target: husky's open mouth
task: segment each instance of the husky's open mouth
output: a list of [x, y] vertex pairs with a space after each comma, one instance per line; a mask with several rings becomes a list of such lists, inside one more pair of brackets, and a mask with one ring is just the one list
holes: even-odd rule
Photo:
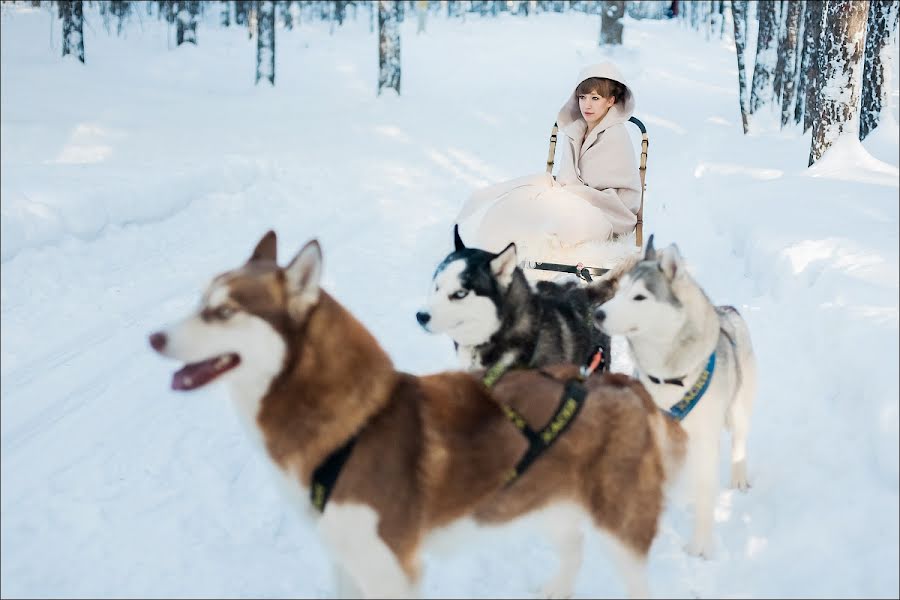
[[240, 364], [240, 356], [234, 353], [227, 353], [205, 360], [188, 364], [173, 374], [171, 386], [173, 390], [191, 390], [203, 386], [222, 374], [232, 369]]

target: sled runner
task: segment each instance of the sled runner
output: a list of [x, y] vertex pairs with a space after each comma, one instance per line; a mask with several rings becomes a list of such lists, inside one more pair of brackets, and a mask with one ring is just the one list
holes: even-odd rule
[[[633, 116], [628, 120], [638, 127], [642, 135], [639, 171], [641, 186], [641, 199], [635, 229], [635, 240], [636, 250], [640, 251], [642, 244], [642, 235], [644, 196], [646, 188], [646, 167], [649, 141], [646, 126], [637, 118]], [[519, 265], [523, 268], [528, 268], [567, 273], [571, 273], [588, 282], [592, 281], [593, 277], [602, 275], [607, 272], [609, 268], [585, 266], [580, 263], [573, 265], [548, 262], [536, 262], [524, 261]], [[551, 174], [554, 165], [558, 126], [555, 121], [551, 133], [547, 164], [547, 172]]]

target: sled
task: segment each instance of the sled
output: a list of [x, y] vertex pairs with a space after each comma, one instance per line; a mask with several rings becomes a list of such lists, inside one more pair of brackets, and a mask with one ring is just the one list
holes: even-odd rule
[[[646, 126], [637, 118], [633, 116], [628, 120], [639, 128], [642, 136], [639, 171], [641, 186], [640, 206], [637, 215], [635, 230], [635, 243], [638, 251], [642, 246], [642, 235], [644, 196], [646, 188], [646, 167], [649, 141]], [[578, 265], [572, 265], [548, 262], [527, 262], [520, 265], [524, 268], [528, 268], [567, 273], [571, 273], [588, 282], [592, 281], [593, 277], [600, 276], [609, 271], [609, 268]], [[558, 126], [555, 121], [551, 133], [549, 150], [546, 168], [548, 173], [551, 173], [554, 165]]]

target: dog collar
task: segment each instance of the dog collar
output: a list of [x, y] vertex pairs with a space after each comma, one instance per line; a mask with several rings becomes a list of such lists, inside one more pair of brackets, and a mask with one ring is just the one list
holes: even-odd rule
[[[712, 378], [715, 367], [716, 352], [714, 351], [711, 355], [705, 367], [694, 384], [677, 403], [671, 406], [667, 414], [677, 421], [683, 420], [697, 404], [706, 391]], [[666, 383], [670, 383], [667, 379]]]
[[684, 385], [683, 381], [684, 377], [677, 378], [663, 379], [658, 378], [654, 376], [647, 374], [648, 378], [655, 384], [660, 384], [662, 383], [675, 385], [683, 387]]

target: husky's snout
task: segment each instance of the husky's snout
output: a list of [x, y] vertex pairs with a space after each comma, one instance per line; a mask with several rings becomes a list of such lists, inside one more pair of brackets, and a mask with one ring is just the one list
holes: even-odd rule
[[151, 347], [158, 352], [163, 352], [164, 349], [167, 343], [167, 337], [165, 333], [161, 332], [154, 332], [149, 337], [149, 342]]
[[421, 326], [427, 330], [427, 325], [431, 319], [430, 313], [423, 311], [418, 311], [416, 314], [416, 318], [418, 322]]

